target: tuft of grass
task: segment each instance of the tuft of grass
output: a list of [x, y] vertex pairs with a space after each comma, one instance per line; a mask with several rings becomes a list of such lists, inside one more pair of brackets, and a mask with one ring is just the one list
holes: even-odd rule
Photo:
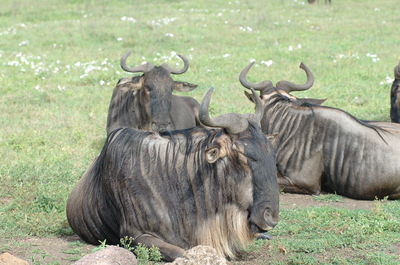
[[313, 199], [316, 201], [327, 202], [343, 202], [343, 197], [339, 195], [335, 194], [320, 194], [322, 195], [314, 196], [313, 195]]

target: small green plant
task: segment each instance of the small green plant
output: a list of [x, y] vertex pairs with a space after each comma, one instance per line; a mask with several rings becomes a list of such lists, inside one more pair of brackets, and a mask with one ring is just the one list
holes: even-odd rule
[[103, 241], [101, 241], [99, 240], [100, 245], [99, 245], [96, 247], [92, 249], [92, 253], [96, 252], [97, 251], [101, 250], [107, 247], [108, 245], [106, 243], [106, 239]]
[[136, 256], [139, 261], [148, 261], [149, 259], [149, 252], [147, 247], [140, 243], [135, 247], [134, 252]]
[[31, 261], [33, 265], [39, 265], [45, 263], [45, 258], [49, 256], [44, 250], [40, 249], [33, 249], [32, 252]]
[[150, 248], [147, 247], [140, 243], [135, 247], [134, 252], [135, 254], [140, 263], [148, 264], [146, 263], [149, 261], [153, 261], [157, 262], [161, 261], [161, 254], [158, 248], [154, 246], [153, 246]]
[[161, 261], [162, 258], [159, 248], [158, 248], [154, 246], [153, 245], [150, 249], [149, 247], [149, 259], [152, 261], [158, 262]]
[[133, 248], [132, 244], [134, 240], [134, 238], [126, 236], [122, 238], [120, 238], [120, 242], [121, 246], [120, 244], [121, 247], [126, 249], [130, 251], [134, 250], [134, 246]]

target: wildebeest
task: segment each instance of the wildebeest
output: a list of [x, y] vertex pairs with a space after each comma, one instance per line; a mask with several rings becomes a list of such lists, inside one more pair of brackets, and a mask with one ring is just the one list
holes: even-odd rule
[[[332, 192], [356, 199], [367, 199], [382, 198], [386, 196], [390, 199], [400, 199], [400, 133], [358, 119], [343, 110], [319, 105], [324, 100], [304, 99], [298, 98], [290, 94], [293, 91], [300, 91], [309, 89], [313, 84], [314, 78], [310, 70], [302, 63], [299, 67], [304, 70], [307, 76], [307, 82], [303, 85], [299, 85], [286, 81], [280, 81], [274, 86], [270, 80], [255, 84], [248, 82], [246, 76], [253, 63], [243, 69], [239, 78], [242, 85], [248, 88], [254, 88], [260, 90], [260, 97], [265, 107], [264, 117], [261, 122], [262, 131], [268, 135], [275, 135], [274, 143], [277, 152], [278, 184], [287, 192], [311, 194], [319, 194], [321, 190]], [[250, 99], [254, 100], [253, 96], [245, 92]]]
[[175, 81], [171, 78], [170, 74], [182, 74], [186, 72], [189, 66], [188, 60], [183, 55], [177, 55], [184, 61], [184, 67], [180, 70], [173, 69], [165, 63], [160, 66], [155, 66], [151, 63], [147, 63], [134, 67], [127, 67], [126, 60], [130, 53], [129, 52], [122, 56], [120, 63], [123, 70], [134, 73], [142, 72], [142, 75], [129, 78], [121, 78], [114, 89], [109, 107], [107, 121], [107, 135], [116, 128], [125, 127], [155, 131], [192, 128], [199, 124], [196, 119], [199, 107], [199, 103], [194, 99], [190, 97], [172, 95], [173, 91], [187, 92], [193, 90], [197, 85], [185, 82], [181, 82]]
[[245, 245], [257, 235], [273, 228], [278, 223], [279, 199], [279, 190], [277, 182], [275, 154], [271, 145], [258, 125], [263, 113], [261, 101], [257, 103], [256, 114], [225, 114], [212, 119], [208, 113], [212, 90], [210, 89], [203, 100], [200, 110], [200, 120], [204, 125], [221, 129], [214, 129], [198, 127], [184, 130], [161, 132], [140, 131], [129, 128], [121, 128], [111, 132], [100, 154], [71, 193], [67, 203], [67, 218], [72, 229], [85, 241], [94, 244], [106, 239], [107, 244], [116, 244], [122, 236], [134, 237], [136, 243], [158, 247], [166, 260], [173, 260], [182, 254], [184, 250], [196, 245], [209, 245], [215, 248], [219, 254], [231, 258], [235, 257]]
[[391, 107], [390, 114], [392, 123], [393, 122], [400, 123], [400, 62], [394, 69], [394, 77], [395, 79], [392, 84], [391, 91]]

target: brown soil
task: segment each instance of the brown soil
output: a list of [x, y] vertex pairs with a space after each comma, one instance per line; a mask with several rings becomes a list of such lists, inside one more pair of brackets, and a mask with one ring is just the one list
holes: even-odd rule
[[280, 207], [283, 209], [287, 209], [304, 208], [313, 206], [315, 207], [328, 206], [347, 209], [351, 210], [358, 209], [363, 209], [370, 210], [374, 208], [375, 201], [355, 200], [343, 197], [341, 199], [339, 202], [327, 201], [323, 201], [317, 200], [319, 196], [307, 195], [295, 194], [283, 193], [280, 197]]
[[[4, 239], [0, 239], [0, 252], [8, 252], [13, 255], [28, 261], [32, 264], [70, 264], [75, 260], [84, 255], [91, 252], [94, 246], [83, 243], [77, 236], [70, 236], [66, 237], [32, 238], [17, 239], [13, 239], [13, 242], [5, 242]], [[334, 202], [326, 200], [322, 201], [316, 200], [314, 196], [294, 194], [281, 194], [280, 201], [280, 205], [281, 209], [289, 209], [311, 207], [329, 206], [350, 209], [371, 209], [375, 206], [373, 201], [361, 201], [344, 198], [339, 202]], [[258, 251], [252, 252], [243, 256], [241, 261], [232, 262], [231, 264], [263, 264], [262, 261], [268, 264], [268, 260], [272, 260], [269, 253], [276, 251], [264, 251], [272, 246], [267, 244]], [[275, 253], [273, 260], [285, 260], [285, 248], [279, 250], [278, 258]]]

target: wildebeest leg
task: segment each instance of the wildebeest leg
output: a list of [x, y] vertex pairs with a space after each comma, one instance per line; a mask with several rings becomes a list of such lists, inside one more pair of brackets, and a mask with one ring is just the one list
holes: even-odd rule
[[319, 195], [321, 191], [321, 179], [323, 170], [322, 159], [322, 152], [318, 152], [303, 162], [301, 168], [297, 170], [292, 169], [288, 171], [287, 175], [278, 177], [278, 184], [282, 187], [284, 192], [306, 194]]
[[141, 243], [149, 248], [153, 246], [159, 248], [160, 252], [165, 260], [168, 261], [172, 261], [176, 259], [177, 257], [182, 256], [185, 250], [181, 248], [174, 245], [168, 243], [158, 238], [148, 234], [142, 234], [142, 235], [136, 238], [135, 241], [136, 244]]
[[284, 177], [279, 177], [278, 179], [278, 183], [280, 187], [283, 192], [291, 193], [306, 194], [312, 194], [311, 192], [303, 188], [297, 186], [292, 183], [288, 178]]

